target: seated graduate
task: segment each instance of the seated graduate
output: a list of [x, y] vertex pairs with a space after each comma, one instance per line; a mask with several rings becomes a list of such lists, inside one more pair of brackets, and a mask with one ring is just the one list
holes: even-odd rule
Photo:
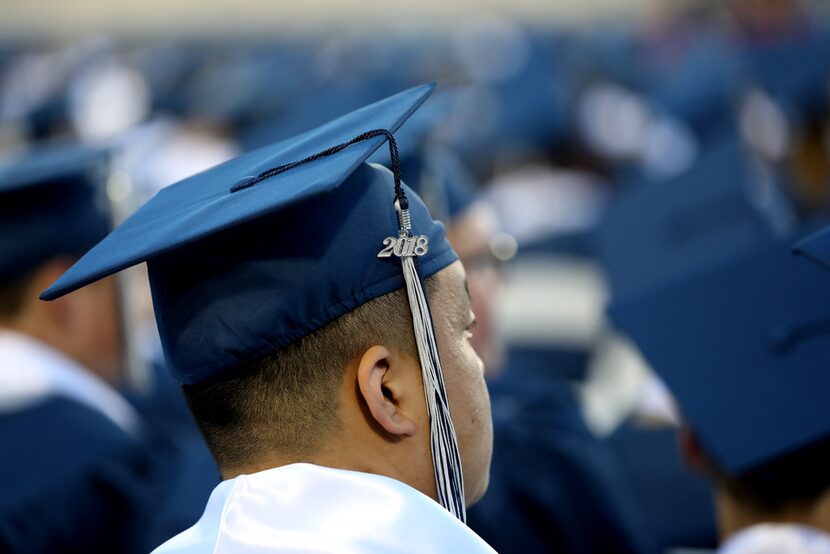
[[682, 449], [687, 460], [709, 477], [714, 486], [719, 531], [723, 541], [720, 553], [830, 553], [830, 476], [826, 469], [830, 460], [830, 420], [826, 392], [830, 386], [827, 315], [830, 310], [830, 285], [826, 273], [791, 254], [789, 239], [770, 239], [768, 243], [748, 247], [734, 257], [702, 266], [639, 295], [614, 302], [610, 310], [615, 323], [631, 337], [677, 398], [686, 423], [680, 433]]
[[102, 280], [77, 295], [50, 304], [39, 301], [36, 295], [109, 231], [109, 217], [103, 197], [107, 163], [105, 153], [75, 146], [63, 145], [36, 150], [0, 168], [0, 416], [0, 436], [6, 455], [0, 457], [0, 470], [5, 480], [0, 500], [0, 550], [6, 552], [143, 552], [153, 543], [143, 541], [147, 533], [143, 500], [151, 487], [147, 481], [153, 466], [140, 446], [140, 418], [115, 389], [122, 381], [122, 340], [116, 284], [113, 279]]
[[199, 522], [158, 548], [156, 552], [493, 552], [464, 523], [466, 507], [486, 491], [492, 439], [489, 405], [482, 365], [468, 339], [474, 321], [461, 263], [417, 196], [400, 182], [399, 165], [393, 162], [393, 172], [363, 162], [388, 139], [393, 161], [397, 160], [393, 133], [430, 96], [432, 84], [405, 91], [287, 141], [250, 153], [166, 188], [82, 258], [41, 296], [50, 301], [139, 262], [147, 262], [157, 321], [169, 370], [181, 383], [191, 409], [219, 465], [224, 481], [215, 489]]

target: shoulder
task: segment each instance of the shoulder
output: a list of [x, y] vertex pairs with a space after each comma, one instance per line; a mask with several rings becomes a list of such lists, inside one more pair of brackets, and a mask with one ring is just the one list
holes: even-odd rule
[[200, 522], [195, 526], [159, 549], [158, 554], [224, 551], [240, 553], [260, 551], [261, 545], [268, 545], [268, 552], [293, 552], [299, 549], [309, 553], [344, 551], [360, 553], [391, 552], [405, 553], [442, 552], [493, 553], [492, 549], [472, 531], [431, 499], [402, 483], [381, 476], [304, 464], [296, 464], [226, 481], [216, 489]]

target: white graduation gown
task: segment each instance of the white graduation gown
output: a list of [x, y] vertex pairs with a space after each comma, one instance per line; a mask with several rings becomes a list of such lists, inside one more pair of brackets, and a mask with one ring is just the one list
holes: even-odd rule
[[746, 528], [727, 539], [718, 551], [718, 554], [830, 554], [830, 535], [819, 530], [805, 526], [792, 524], [761, 524]]
[[350, 553], [494, 553], [482, 539], [433, 500], [403, 483], [381, 476], [308, 464], [293, 464], [223, 481], [214, 489], [202, 516], [196, 524], [160, 546], [153, 554], [232, 553], [236, 554], [273, 553], [320, 553], [327, 552]]

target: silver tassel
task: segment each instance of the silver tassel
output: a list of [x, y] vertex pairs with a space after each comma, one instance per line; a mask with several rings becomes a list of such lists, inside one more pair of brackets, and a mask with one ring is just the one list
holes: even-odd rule
[[[461, 521], [466, 523], [466, 509], [462, 467], [456, 433], [452, 422], [434, 330], [429, 306], [415, 260], [415, 255], [400, 256], [413, 323], [414, 333], [420, 361], [426, 405], [430, 421], [430, 438], [438, 502]], [[407, 209], [402, 210], [396, 201], [400, 231], [400, 239], [412, 239], [410, 217]]]

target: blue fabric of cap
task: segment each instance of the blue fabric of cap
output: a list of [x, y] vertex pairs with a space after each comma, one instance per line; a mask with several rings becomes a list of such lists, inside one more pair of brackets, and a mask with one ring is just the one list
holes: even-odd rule
[[[665, 280], [683, 276], [729, 259], [752, 245], [763, 244], [777, 233], [766, 211], [751, 201], [758, 193], [758, 182], [747, 164], [742, 147], [735, 137], [727, 136], [714, 143], [688, 172], [667, 182], [651, 183], [625, 191], [609, 209], [597, 231], [598, 252], [614, 297], [627, 296], [649, 288]], [[787, 210], [787, 205], [776, 206], [775, 210]]]
[[[131, 265], [147, 261], [157, 321], [168, 366], [176, 379], [187, 384], [203, 382], [280, 349], [372, 299], [404, 286], [399, 260], [377, 258], [384, 237], [397, 236], [393, 175], [387, 170], [364, 162], [386, 139], [381, 136], [358, 142], [336, 153], [295, 167], [234, 193], [235, 185], [246, 183], [272, 168], [292, 163], [378, 128], [395, 132], [432, 92], [434, 84], [413, 88], [346, 115], [312, 131], [250, 153], [165, 188], [85, 256], [41, 296], [45, 299], [55, 298]], [[419, 258], [424, 279], [458, 259], [444, 237], [443, 225], [433, 221], [416, 195], [407, 189], [414, 233], [429, 236], [429, 253]]]
[[830, 289], [825, 271], [791, 254], [789, 241], [784, 240], [753, 248], [706, 272], [664, 284], [640, 295], [612, 303], [609, 312], [616, 326], [628, 334], [677, 398], [684, 415], [707, 451], [722, 468], [736, 475], [830, 436], [830, 405], [825, 397], [830, 383]]

